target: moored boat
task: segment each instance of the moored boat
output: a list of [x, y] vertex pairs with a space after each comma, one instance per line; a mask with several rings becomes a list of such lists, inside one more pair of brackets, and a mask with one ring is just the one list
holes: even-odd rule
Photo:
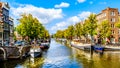
[[91, 44], [87, 44], [79, 43], [81, 42], [77, 39], [73, 39], [75, 40], [71, 41], [71, 43], [70, 43], [72, 47], [73, 47], [77, 48], [81, 50], [85, 50], [89, 51], [91, 46]]
[[50, 47], [50, 43], [48, 42], [42, 42], [40, 46], [41, 49], [48, 49]]
[[36, 57], [40, 56], [42, 53], [42, 51], [40, 47], [38, 46], [32, 46], [31, 50], [30, 48], [30, 53], [31, 57], [35, 58]]
[[104, 47], [100, 45], [94, 45], [93, 48], [94, 46], [94, 51], [97, 52], [103, 52], [104, 51]]
[[106, 48], [103, 50], [108, 51], [120, 51], [120, 46], [103, 46]]

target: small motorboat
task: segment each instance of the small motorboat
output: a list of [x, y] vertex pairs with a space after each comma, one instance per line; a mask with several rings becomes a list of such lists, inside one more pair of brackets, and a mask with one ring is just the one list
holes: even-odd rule
[[48, 42], [42, 42], [40, 46], [41, 49], [48, 49], [50, 47], [50, 43]]
[[93, 48], [94, 46], [94, 51], [97, 52], [103, 52], [104, 48], [103, 46], [99, 45], [94, 45]]
[[35, 58], [36, 57], [40, 56], [42, 53], [42, 51], [40, 47], [38, 46], [32, 46], [30, 50], [30, 53], [31, 57]]
[[40, 44], [40, 48], [43, 49], [49, 49], [50, 45], [50, 39], [45, 39], [47, 40], [41, 40]]

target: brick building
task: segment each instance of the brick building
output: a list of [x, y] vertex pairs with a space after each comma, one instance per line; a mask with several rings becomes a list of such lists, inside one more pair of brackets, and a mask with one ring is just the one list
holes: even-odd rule
[[11, 35], [12, 31], [11, 29], [13, 28], [13, 19], [9, 17], [9, 11], [10, 7], [9, 7], [8, 3], [0, 2], [0, 43], [3, 43], [1, 42], [6, 41], [10, 42], [10, 36], [13, 36]]
[[102, 11], [101, 13], [97, 14], [97, 18], [96, 19], [98, 20], [98, 24], [105, 20], [106, 20], [110, 23], [112, 30], [112, 34], [111, 37], [112, 35], [111, 42], [114, 43], [118, 43], [120, 40], [120, 31], [116, 26], [115, 28], [115, 23], [117, 23], [119, 19], [119, 12], [117, 8], [108, 8], [110, 7], [107, 8], [103, 10]]

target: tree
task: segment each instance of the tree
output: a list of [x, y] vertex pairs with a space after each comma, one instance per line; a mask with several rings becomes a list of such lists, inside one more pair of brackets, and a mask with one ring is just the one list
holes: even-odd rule
[[[75, 26], [72, 25], [68, 26], [68, 28], [63, 31], [64, 35], [62, 35], [66, 38], [72, 39], [74, 36], [80, 37], [83, 36], [86, 38], [89, 34], [91, 37], [95, 34], [96, 34], [97, 23], [96, 16], [95, 14], [91, 14], [88, 18], [88, 19], [85, 20], [83, 24], [79, 23], [75, 24]], [[60, 37], [60, 35], [58, 35], [62, 33], [58, 32], [55, 34], [56, 37]]]
[[116, 27], [120, 28], [120, 17], [118, 21], [115, 25]]
[[95, 14], [91, 14], [86, 21], [86, 27], [88, 31], [88, 32], [92, 37], [94, 35], [97, 27], [97, 23], [96, 16]]
[[75, 35], [80, 38], [82, 34], [82, 27], [81, 23], [77, 23], [75, 26]]
[[109, 22], [107, 21], [103, 21], [99, 24], [98, 31], [100, 32], [100, 36], [103, 40], [103, 42], [105, 38], [109, 38], [110, 37], [112, 32], [111, 31], [111, 26]]
[[65, 29], [64, 32], [64, 37], [68, 39], [68, 29]]
[[53, 35], [57, 38], [63, 38], [72, 39], [73, 36], [75, 36], [75, 32], [74, 27], [75, 26], [71, 25], [69, 26], [68, 27], [68, 28], [64, 30], [57, 30], [57, 32]]
[[50, 36], [49, 32], [47, 32], [49, 31], [44, 28], [46, 27], [41, 26], [41, 28], [39, 28], [40, 32], [38, 36], [40, 38], [49, 38]]
[[62, 30], [58, 30], [56, 33], [56, 37], [59, 38], [64, 38], [64, 34]]
[[25, 15], [27, 14], [23, 14], [21, 18], [19, 20], [20, 23], [17, 27], [17, 31], [23, 38], [27, 36], [31, 39], [38, 38], [40, 33], [42, 33], [42, 30], [44, 33], [44, 29], [45, 30], [43, 26], [37, 19], [38, 18], [34, 18], [31, 14]]
[[72, 39], [75, 35], [75, 30], [73, 25], [69, 26], [68, 25], [68, 29], [67, 33], [69, 38]]
[[85, 26], [86, 29], [88, 34], [91, 36], [91, 42], [95, 42], [93, 40], [93, 35], [97, 34], [96, 33], [97, 24], [96, 15], [94, 14], [90, 14], [90, 15], [86, 21], [84, 22], [86, 23]]

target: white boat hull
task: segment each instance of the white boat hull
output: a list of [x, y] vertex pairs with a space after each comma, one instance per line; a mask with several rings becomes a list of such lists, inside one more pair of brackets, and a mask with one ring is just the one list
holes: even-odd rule
[[43, 51], [39, 48], [32, 48], [31, 47], [30, 52], [31, 57], [35, 58], [36, 57], [40, 56], [42, 52]]

